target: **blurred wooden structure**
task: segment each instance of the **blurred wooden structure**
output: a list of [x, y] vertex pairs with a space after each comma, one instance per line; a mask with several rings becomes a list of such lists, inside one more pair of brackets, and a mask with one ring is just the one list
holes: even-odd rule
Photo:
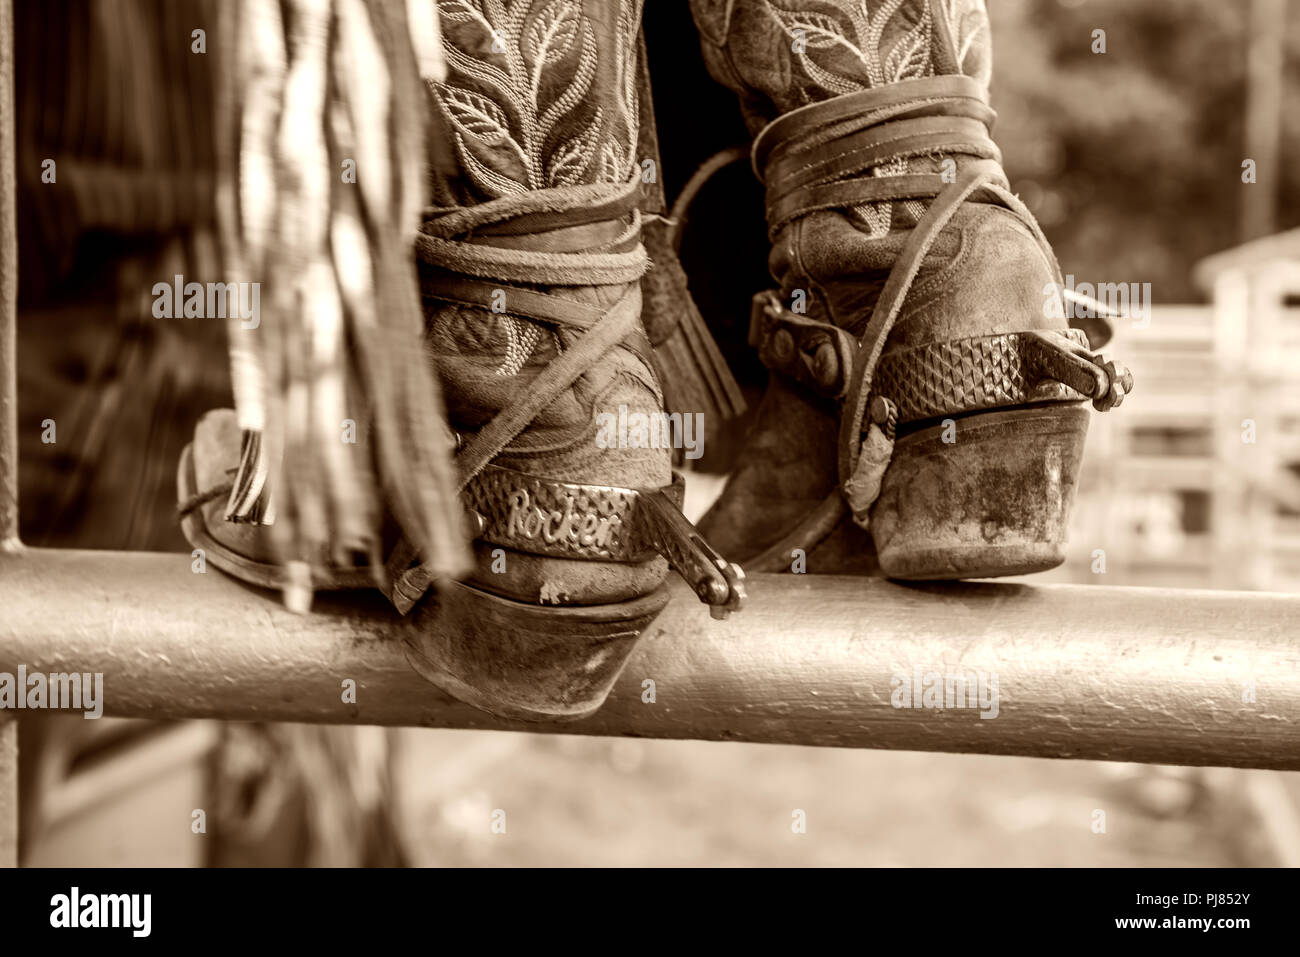
[[1097, 549], [1104, 551], [1106, 572], [1129, 584], [1300, 592], [1300, 373], [1300, 229], [1248, 243], [1208, 258], [1198, 264], [1194, 278], [1212, 300], [1210, 305], [1152, 305], [1149, 322], [1130, 318], [1118, 322], [1113, 349], [1127, 358], [1140, 386], [1126, 401], [1122, 416], [1093, 416], [1082, 501], [1071, 536], [1073, 581], [1089, 581]]

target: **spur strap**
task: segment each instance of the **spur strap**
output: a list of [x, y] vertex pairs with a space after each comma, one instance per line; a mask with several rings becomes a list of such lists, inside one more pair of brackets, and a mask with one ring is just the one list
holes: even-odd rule
[[703, 601], [712, 606], [716, 618], [739, 608], [745, 598], [743, 569], [718, 557], [680, 513], [685, 489], [682, 476], [674, 472], [672, 484], [658, 490], [583, 484], [548, 479], [490, 464], [467, 484], [462, 496], [480, 540], [526, 553], [567, 559], [640, 563], [662, 555]]
[[[548, 479], [489, 463], [467, 482], [461, 495], [476, 539], [529, 554], [573, 560], [640, 563], [662, 556], [710, 609], [711, 616], [720, 620], [741, 609], [746, 598], [744, 570], [719, 556], [680, 512], [684, 496], [684, 479], [674, 472], [672, 485], [657, 489], [593, 485]], [[417, 555], [404, 540], [388, 563], [391, 602], [405, 615], [433, 582], [420, 567], [407, 568]]]
[[[1100, 411], [1118, 405], [1123, 395], [1110, 384], [1122, 378], [1122, 369], [1103, 355], [1091, 351], [1087, 334], [1081, 328], [1058, 331], [1041, 330], [980, 336], [931, 343], [914, 348], [894, 350], [881, 356], [873, 378], [872, 393], [894, 401], [899, 424], [1008, 406], [1047, 402], [1092, 400]], [[772, 291], [754, 296], [749, 337], [764, 364], [828, 399], [844, 400], [858, 340], [836, 325], [788, 311]]]

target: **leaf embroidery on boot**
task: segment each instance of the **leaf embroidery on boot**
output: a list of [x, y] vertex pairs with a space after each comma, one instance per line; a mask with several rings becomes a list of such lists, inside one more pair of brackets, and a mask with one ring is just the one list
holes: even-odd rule
[[[891, 229], [894, 204], [887, 202], [876, 202], [857, 205], [851, 208], [868, 227], [871, 238], [879, 238]], [[909, 172], [909, 164], [906, 158], [898, 158], [872, 168], [871, 172], [874, 177], [901, 176]], [[909, 213], [913, 221], [910, 225], [915, 225], [925, 213], [925, 206], [917, 199], [902, 200], [902, 208]]]
[[[872, 14], [867, 0], [858, 0], [837, 4], [836, 14], [784, 8], [772, 0], [762, 0], [765, 10], [786, 32], [790, 39], [789, 47], [805, 75], [826, 93], [838, 96], [910, 78], [929, 75], [932, 69], [930, 53], [931, 17], [929, 4], [909, 4], [904, 0], [884, 0]], [[906, 16], [920, 6], [920, 16], [899, 36], [897, 28], [908, 23]], [[886, 27], [891, 27], [888, 50], [885, 46]], [[904, 16], [894, 19], [906, 5]]]
[[[827, 0], [815, 9], [790, 9], [799, 0], [758, 0], [765, 12], [786, 32], [792, 73], [802, 73], [805, 82], [795, 81], [799, 105], [933, 74], [934, 24], [931, 3], [912, 0], [886, 0], [877, 4], [864, 0]], [[980, 3], [970, 0], [943, 0], [940, 13], [957, 47], [957, 61], [987, 83], [987, 18]], [[871, 236], [880, 237], [890, 230], [895, 204], [881, 202], [857, 205], [852, 210], [867, 227]], [[908, 162], [901, 160], [884, 163], [872, 170], [873, 176], [894, 176], [909, 173]], [[901, 205], [915, 222], [924, 214], [924, 204], [911, 199]]]
[[618, 15], [614, 24], [598, 24], [584, 14], [582, 0], [439, 0], [449, 72], [447, 82], [432, 84], [435, 100], [448, 121], [460, 167], [485, 200], [532, 190], [599, 182], [624, 182], [634, 160], [638, 124], [634, 64], [642, 1], [617, 3]]
[[[715, 59], [710, 50], [714, 43], [726, 51], [711, 67], [717, 75], [730, 73], [729, 87], [738, 83], [758, 93], [776, 109], [770, 113], [758, 106], [765, 122], [808, 103], [908, 79], [932, 75], [935, 68], [935, 45], [942, 31], [952, 38], [960, 70], [987, 86], [990, 72], [987, 13], [981, 0], [721, 0], [691, 0], [696, 19], [709, 39], [705, 46], [706, 59]], [[774, 22], [786, 36], [781, 43], [753, 43], [749, 38], [757, 28], [756, 19]]]
[[[438, 0], [449, 72], [446, 82], [430, 84], [434, 98], [448, 122], [460, 167], [482, 201], [543, 189], [595, 183], [626, 183], [635, 160], [638, 125], [635, 60], [642, 1], [619, 2], [614, 23], [596, 23], [585, 15], [581, 0]], [[505, 358], [495, 371], [498, 376], [515, 376], [531, 358], [545, 328], [525, 318], [501, 314], [497, 328], [505, 335]]]
[[975, 78], [987, 89], [991, 79], [992, 63], [990, 53], [989, 21], [983, 0], [943, 0], [944, 11], [951, 35], [957, 48], [957, 61], [963, 74]]

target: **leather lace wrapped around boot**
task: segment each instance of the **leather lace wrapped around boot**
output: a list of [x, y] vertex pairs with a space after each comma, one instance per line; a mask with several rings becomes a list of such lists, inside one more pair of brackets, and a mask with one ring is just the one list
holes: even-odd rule
[[[949, 579], [1021, 574], [1059, 565], [1088, 421], [1084, 401], [1110, 409], [1133, 387], [1129, 371], [1093, 352], [1086, 331], [1066, 327], [1061, 270], [1032, 214], [1010, 190], [993, 140], [985, 77], [963, 73], [954, 33], [964, 29], [967, 69], [980, 47], [978, 4], [882, 3], [873, 35], [861, 0], [828, 0], [800, 13], [766, 0], [696, 1], [714, 74], [740, 91], [756, 134], [752, 152], [755, 170], [766, 186], [771, 270], [781, 289], [756, 296], [749, 339], [773, 375], [750, 443], [778, 460], [765, 476], [745, 463], [700, 527], [753, 570], [786, 570], [796, 549], [804, 550], [809, 571], [862, 571], [869, 530], [882, 574], [902, 579]], [[794, 46], [788, 70], [768, 63], [780, 45], [754, 41], [764, 20], [786, 30]], [[764, 532], [746, 531], [743, 515], [776, 514]], [[817, 54], [855, 50], [836, 63], [840, 76]], [[953, 17], [957, 6], [976, 13], [976, 25]], [[892, 52], [864, 46], [891, 37]], [[837, 33], [840, 44], [810, 41]]]
[[[434, 183], [434, 198], [416, 245], [426, 317], [426, 344], [445, 391], [449, 422], [458, 435], [457, 478], [474, 530], [474, 568], [462, 583], [441, 583], [415, 614], [426, 617], [411, 664], [440, 686], [490, 711], [527, 717], [580, 717], [600, 706], [642, 631], [668, 600], [662, 581], [672, 566], [720, 618], [740, 605], [743, 574], [710, 549], [679, 512], [683, 487], [671, 470], [672, 453], [654, 350], [642, 322], [642, 278], [650, 264], [642, 240], [640, 139], [651, 112], [641, 59], [639, 0], [507, 4], [441, 3], [449, 77], [431, 87], [437, 115], [455, 151], [455, 168]], [[428, 573], [390, 561], [394, 603], [404, 609], [424, 591]], [[680, 362], [679, 368], [712, 368], [710, 363]]]

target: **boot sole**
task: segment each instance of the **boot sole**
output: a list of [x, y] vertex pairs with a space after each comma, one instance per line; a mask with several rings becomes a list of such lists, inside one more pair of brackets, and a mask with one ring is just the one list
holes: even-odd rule
[[[265, 588], [281, 588], [284, 583], [284, 577], [278, 565], [244, 555], [231, 546], [217, 539], [208, 527], [204, 505], [181, 517], [182, 532], [193, 547], [204, 550], [204, 561], [243, 581]], [[371, 570], [364, 568], [330, 568], [328, 579], [312, 582], [316, 589], [324, 591], [375, 587], [376, 582]], [[183, 450], [178, 464], [177, 483], [179, 502], [193, 497], [198, 491], [193, 459], [192, 444], [187, 444]]]
[[904, 580], [944, 580], [1032, 574], [1059, 566], [1064, 560], [1068, 526], [1090, 415], [1083, 403], [1070, 402], [979, 413], [954, 419], [955, 426], [938, 424], [898, 438], [870, 522], [883, 575]]
[[602, 706], [640, 636], [667, 604], [670, 592], [665, 585], [639, 598], [607, 605], [542, 607], [499, 597], [460, 582], [438, 581], [433, 595], [413, 613], [415, 632], [406, 643], [407, 662], [422, 677], [462, 701], [497, 716], [528, 721], [573, 721], [589, 716]]

